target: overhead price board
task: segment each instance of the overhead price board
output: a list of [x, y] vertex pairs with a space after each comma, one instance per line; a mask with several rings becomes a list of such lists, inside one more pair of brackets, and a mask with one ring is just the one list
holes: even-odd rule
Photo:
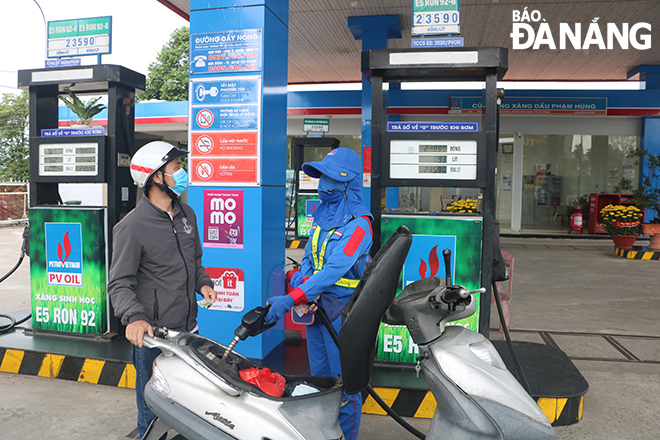
[[258, 185], [260, 177], [259, 139], [261, 106], [261, 76], [220, 76], [219, 77], [195, 78], [190, 81], [190, 108], [189, 115], [190, 139], [190, 177], [192, 185]]
[[475, 180], [477, 176], [477, 140], [392, 140], [390, 144], [390, 177], [394, 179], [426, 179], [449, 180]]
[[429, 35], [456, 34], [460, 33], [460, 0], [412, 0], [412, 35]]
[[111, 53], [111, 40], [112, 16], [55, 21], [48, 22], [47, 48], [47, 58], [55, 58], [88, 55], [99, 55]]

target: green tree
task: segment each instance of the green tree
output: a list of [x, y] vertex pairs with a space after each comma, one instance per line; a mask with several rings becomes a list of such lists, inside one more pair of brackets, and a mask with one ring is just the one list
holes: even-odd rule
[[137, 101], [144, 101], [152, 99], [170, 101], [186, 101], [188, 97], [189, 57], [189, 28], [184, 26], [175, 30], [171, 35], [169, 40], [158, 53], [156, 61], [149, 65], [145, 93], [137, 95]]
[[13, 180], [26, 182], [29, 178], [29, 134], [28, 130], [29, 118], [29, 107], [28, 103], [29, 95], [27, 91], [23, 91], [20, 95], [8, 94], [3, 94], [0, 103], [0, 180], [4, 181]]

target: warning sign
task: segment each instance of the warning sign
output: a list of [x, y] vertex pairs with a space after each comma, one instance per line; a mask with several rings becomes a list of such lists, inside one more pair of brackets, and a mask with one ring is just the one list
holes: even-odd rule
[[213, 122], [214, 118], [213, 114], [210, 110], [206, 109], [203, 109], [197, 113], [196, 120], [198, 125], [202, 128], [207, 128], [211, 126]]
[[257, 156], [257, 132], [218, 132], [192, 133], [192, 140], [194, 147], [193, 154], [199, 153], [200, 155], [213, 156]]
[[257, 160], [248, 158], [213, 158], [199, 159], [192, 156], [191, 161], [193, 171], [192, 178], [192, 183], [199, 183], [210, 182], [219, 183], [255, 183], [257, 180]]

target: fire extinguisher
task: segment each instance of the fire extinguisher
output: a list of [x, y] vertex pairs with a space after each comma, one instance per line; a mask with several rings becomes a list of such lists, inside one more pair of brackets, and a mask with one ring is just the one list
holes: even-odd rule
[[578, 231], [582, 234], [583, 224], [583, 216], [581, 211], [579, 205], [577, 206], [571, 206], [570, 225], [572, 231]]

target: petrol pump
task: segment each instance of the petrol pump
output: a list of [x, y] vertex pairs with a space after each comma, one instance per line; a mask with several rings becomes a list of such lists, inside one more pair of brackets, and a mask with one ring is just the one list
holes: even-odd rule
[[[489, 47], [484, 48], [428, 49], [379, 49], [362, 52], [362, 70], [372, 82], [372, 159], [371, 210], [374, 216], [374, 252], [401, 225], [405, 225], [413, 232], [413, 242], [403, 269], [403, 287], [416, 280], [432, 276], [444, 277], [445, 271], [442, 255], [444, 249], [451, 249], [451, 266], [453, 282], [474, 290], [484, 286], [488, 290], [478, 298], [477, 314], [458, 322], [463, 326], [488, 336], [490, 316], [490, 293], [495, 220], [495, 173], [497, 149], [498, 113], [496, 84], [508, 69], [508, 52], [505, 48]], [[387, 103], [384, 98], [383, 83], [401, 83], [416, 81], [485, 81], [481, 122], [415, 122], [387, 120]], [[477, 195], [478, 208], [476, 213], [452, 213], [411, 210], [405, 213], [382, 212], [382, 192], [388, 187], [465, 188]], [[377, 353], [378, 361], [386, 363], [417, 363], [418, 352], [406, 328], [381, 324]]]
[[[30, 127], [30, 257], [32, 325], [33, 333], [52, 333], [108, 339], [119, 332], [119, 322], [113, 315], [107, 295], [107, 275], [111, 258], [113, 226], [136, 205], [136, 190], [129, 172], [130, 159], [135, 150], [134, 139], [134, 93], [145, 89], [145, 76], [121, 66], [111, 65], [95, 65], [19, 71], [18, 88], [29, 89]], [[58, 123], [58, 96], [65, 93], [65, 88], [79, 95], [107, 95], [107, 125], [88, 128], [59, 128]], [[73, 194], [92, 194], [88, 201], [66, 200]], [[69, 196], [61, 197], [66, 185]]]

